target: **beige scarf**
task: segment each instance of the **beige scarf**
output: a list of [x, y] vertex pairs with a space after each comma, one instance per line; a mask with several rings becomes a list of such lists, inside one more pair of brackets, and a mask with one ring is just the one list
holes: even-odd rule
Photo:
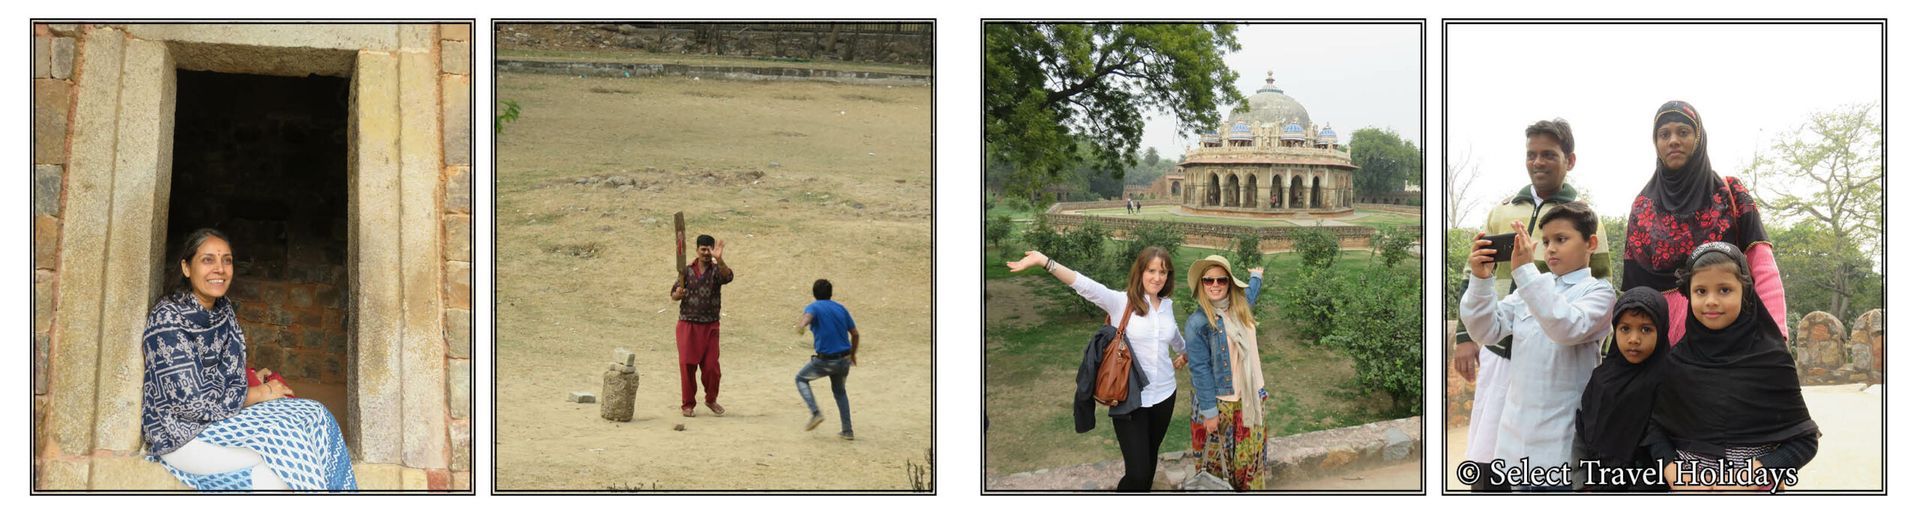
[[1234, 386], [1233, 394], [1237, 396], [1242, 408], [1242, 422], [1248, 426], [1262, 426], [1264, 422], [1264, 412], [1259, 392], [1264, 386], [1264, 378], [1258, 353], [1255, 327], [1248, 326], [1230, 313], [1228, 298], [1213, 302], [1214, 309], [1219, 315], [1225, 327], [1231, 354], [1230, 363]]

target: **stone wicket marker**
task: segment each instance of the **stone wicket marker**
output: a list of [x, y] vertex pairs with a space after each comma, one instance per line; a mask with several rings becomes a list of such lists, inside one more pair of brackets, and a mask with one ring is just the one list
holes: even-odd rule
[[615, 348], [614, 353], [614, 361], [604, 375], [601, 408], [601, 415], [604, 419], [621, 422], [626, 422], [632, 419], [637, 388], [637, 374], [635, 368], [635, 354], [624, 348]]

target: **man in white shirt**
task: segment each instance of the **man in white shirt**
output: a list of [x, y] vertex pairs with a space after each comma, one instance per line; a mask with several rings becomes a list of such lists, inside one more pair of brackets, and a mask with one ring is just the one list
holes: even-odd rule
[[[1508, 383], [1493, 452], [1492, 472], [1499, 480], [1518, 475], [1522, 480], [1511, 484], [1517, 490], [1571, 490], [1566, 481], [1574, 434], [1574, 416], [1587, 381], [1598, 361], [1598, 345], [1608, 330], [1607, 321], [1616, 296], [1609, 282], [1593, 277], [1589, 264], [1597, 245], [1598, 217], [1581, 201], [1553, 207], [1538, 222], [1550, 273], [1541, 273], [1534, 265], [1535, 244], [1520, 222], [1514, 222], [1515, 237], [1511, 260], [1515, 290], [1503, 300], [1496, 300], [1491, 242], [1479, 238], [1469, 259], [1470, 277], [1460, 304], [1462, 321], [1475, 341], [1497, 341], [1511, 337]], [[1481, 480], [1497, 480], [1494, 476], [1483, 476]]]

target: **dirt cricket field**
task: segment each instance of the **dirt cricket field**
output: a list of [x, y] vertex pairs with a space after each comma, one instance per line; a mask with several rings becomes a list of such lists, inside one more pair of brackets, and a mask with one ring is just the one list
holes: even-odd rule
[[[776, 490], [909, 490], [909, 465], [926, 466], [932, 439], [931, 225], [931, 88], [804, 82], [741, 82], [667, 78], [615, 79], [501, 73], [497, 97], [519, 103], [522, 115], [497, 137], [496, 224], [496, 472], [498, 489], [644, 490], [729, 489]], [[668, 296], [674, 267], [673, 215], [685, 211], [689, 239], [702, 232], [720, 238], [737, 279], [723, 289], [724, 307], [720, 330], [723, 418], [701, 407], [696, 418], [681, 417], [673, 331], [679, 309]], [[827, 422], [813, 432], [801, 430], [808, 416], [792, 379], [811, 354], [811, 337], [793, 331], [817, 277], [835, 282], [835, 298], [851, 310], [863, 338], [859, 361], [848, 381], [856, 440], [842, 441], [827, 380], [814, 383]], [[569, 391], [601, 392], [602, 378], [616, 346], [638, 353], [639, 389], [633, 421], [620, 424], [599, 418], [599, 405], [567, 403]]]

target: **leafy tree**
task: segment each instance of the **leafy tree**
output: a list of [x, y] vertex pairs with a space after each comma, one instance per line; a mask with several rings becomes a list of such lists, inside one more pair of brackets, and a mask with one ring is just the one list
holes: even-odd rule
[[1255, 267], [1265, 267], [1267, 258], [1260, 248], [1261, 240], [1256, 234], [1248, 233], [1236, 237], [1232, 249], [1232, 261], [1238, 266], [1241, 276], [1245, 276], [1248, 269]]
[[[1125, 286], [1124, 270], [1118, 275], [1120, 282], [1114, 282], [1115, 275], [1110, 272], [1105, 247], [1108, 229], [1097, 221], [1089, 221], [1079, 227], [1057, 232], [1046, 226], [1044, 221], [1039, 221], [1024, 234], [1024, 241], [1033, 249], [1103, 284], [1117, 289]], [[1055, 305], [1062, 305], [1087, 316], [1098, 316], [1102, 311], [1090, 302], [1083, 301], [1068, 287], [1047, 287], [1040, 290], [1052, 297]]]
[[1183, 132], [1194, 132], [1219, 123], [1218, 105], [1243, 102], [1243, 97], [1231, 86], [1238, 75], [1225, 65], [1221, 54], [1239, 50], [1234, 24], [992, 23], [985, 28], [985, 86], [986, 140], [991, 157], [1008, 163], [1014, 169], [1002, 185], [1008, 194], [1030, 198], [1063, 179], [1063, 175], [1082, 161], [1082, 147], [1091, 153], [1092, 167], [1118, 174], [1134, 166], [1146, 111], [1171, 112]]
[[[1787, 306], [1792, 320], [1812, 311], [1825, 311], [1849, 323], [1862, 312], [1883, 306], [1880, 290], [1885, 278], [1873, 270], [1873, 264], [1859, 246], [1834, 244], [1836, 236], [1827, 230], [1827, 225], [1818, 221], [1807, 220], [1785, 228], [1768, 226], [1768, 234], [1774, 246], [1777, 263], [1787, 295]], [[1849, 287], [1844, 293], [1849, 299], [1844, 310], [1835, 310], [1831, 300], [1836, 287]], [[1844, 248], [1837, 253], [1828, 250], [1836, 247]], [[1845, 280], [1834, 280], [1837, 274]]]
[[1615, 270], [1606, 278], [1617, 291], [1620, 287], [1621, 273], [1624, 268], [1624, 243], [1626, 239], [1625, 230], [1626, 216], [1600, 216], [1599, 219], [1601, 228], [1608, 237], [1608, 269]]
[[[1447, 320], [1459, 320], [1459, 301], [1464, 293], [1467, 278], [1466, 259], [1477, 230], [1469, 228], [1451, 228], [1446, 231], [1446, 255], [1441, 272], [1442, 280], [1446, 287], [1446, 296], [1441, 300], [1445, 306], [1445, 315]], [[1449, 339], [1446, 344], [1451, 345], [1453, 341]]]
[[1302, 265], [1289, 271], [1279, 285], [1279, 300], [1288, 327], [1309, 346], [1318, 346], [1323, 344], [1322, 338], [1333, 331], [1340, 300], [1346, 288], [1340, 284], [1345, 284], [1354, 279], [1351, 274], [1333, 268]]
[[1337, 237], [1329, 230], [1317, 227], [1292, 230], [1289, 236], [1292, 240], [1294, 253], [1300, 256], [1303, 267], [1316, 268], [1330, 268], [1338, 257], [1339, 250]]
[[1419, 274], [1395, 272], [1378, 262], [1362, 273], [1346, 275], [1351, 282], [1325, 288], [1335, 290], [1333, 321], [1321, 344], [1340, 350], [1352, 360], [1356, 374], [1346, 386], [1361, 394], [1384, 393], [1391, 399], [1394, 416], [1418, 415], [1422, 391], [1421, 324]]
[[1006, 253], [1005, 243], [1012, 231], [1012, 222], [1011, 217], [1003, 214], [990, 217], [987, 222], [984, 232], [984, 236], [988, 245], [1000, 249], [1002, 254]]
[[1349, 283], [1353, 278], [1333, 267], [1340, 253], [1336, 236], [1329, 230], [1317, 227], [1292, 230], [1289, 236], [1293, 245], [1293, 253], [1300, 257], [1301, 265], [1289, 273], [1280, 291], [1281, 306], [1288, 314], [1287, 319], [1293, 330], [1311, 344], [1320, 344], [1319, 340], [1333, 328], [1343, 287], [1333, 285]]
[[1411, 256], [1411, 247], [1415, 238], [1413, 232], [1396, 226], [1388, 226], [1379, 230], [1372, 236], [1371, 241], [1376, 261], [1385, 269], [1390, 269]]
[[1419, 147], [1412, 142], [1403, 139], [1393, 130], [1368, 127], [1352, 132], [1350, 146], [1353, 161], [1360, 167], [1353, 175], [1354, 186], [1357, 194], [1372, 196], [1402, 191], [1410, 180], [1418, 180], [1420, 175], [1421, 155]]
[[1862, 269], [1857, 262], [1844, 259], [1848, 255], [1877, 252], [1884, 225], [1884, 165], [1881, 159], [1883, 132], [1874, 104], [1856, 104], [1813, 114], [1808, 121], [1776, 139], [1767, 154], [1756, 156], [1750, 169], [1771, 195], [1755, 195], [1767, 214], [1779, 220], [1804, 220], [1818, 224], [1825, 237], [1810, 241], [1831, 257], [1841, 258], [1821, 277], [1808, 283], [1828, 292], [1828, 313], [1852, 312], [1855, 280], [1870, 269]]

